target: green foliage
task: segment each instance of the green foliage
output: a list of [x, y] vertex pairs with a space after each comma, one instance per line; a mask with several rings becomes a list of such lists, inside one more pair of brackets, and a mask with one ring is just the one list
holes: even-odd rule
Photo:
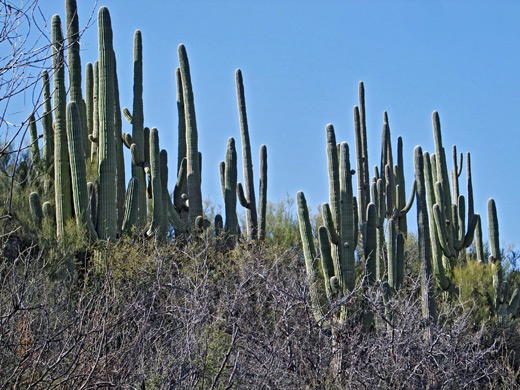
[[268, 228], [267, 230], [266, 241], [267, 245], [274, 246], [287, 249], [301, 246], [298, 222], [294, 214], [294, 198], [287, 194], [285, 198], [280, 200], [276, 203], [272, 202], [268, 202], [266, 219]]

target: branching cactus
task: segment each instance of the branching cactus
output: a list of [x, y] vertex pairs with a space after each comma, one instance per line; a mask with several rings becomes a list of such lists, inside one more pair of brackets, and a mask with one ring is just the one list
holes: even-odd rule
[[69, 165], [69, 155], [67, 146], [66, 123], [66, 95], [64, 73], [64, 41], [61, 28], [61, 21], [59, 15], [54, 15], [52, 19], [53, 64], [54, 76], [54, 90], [53, 94], [54, 106], [54, 172], [55, 194], [57, 236], [62, 237], [64, 233], [64, 228], [65, 224], [72, 216], [72, 198]]
[[[453, 283], [449, 280], [454, 266], [456, 265], [459, 252], [471, 245], [479, 215], [473, 214], [466, 230], [465, 203], [465, 196], [459, 195], [455, 203], [452, 203], [452, 193], [456, 194], [458, 190], [451, 192], [445, 153], [442, 143], [442, 139], [439, 116], [436, 110], [432, 116], [433, 129], [436, 153], [430, 157], [426, 152], [423, 156], [429, 209], [433, 225], [430, 221], [430, 232], [432, 244], [434, 271], [439, 287], [444, 291], [453, 289]], [[459, 168], [455, 164], [453, 179], [457, 182]], [[468, 208], [473, 211], [473, 205]]]
[[494, 310], [497, 316], [501, 318], [508, 316], [513, 316], [518, 312], [518, 308], [520, 301], [520, 293], [518, 288], [515, 289], [508, 303], [509, 289], [508, 282], [504, 280], [504, 274], [501, 261], [501, 253], [499, 241], [499, 227], [496, 206], [493, 199], [488, 199], [488, 223], [490, 250], [491, 254], [489, 258], [493, 272], [494, 302]]
[[189, 202], [188, 218], [190, 226], [194, 227], [197, 217], [202, 217], [202, 199], [201, 188], [200, 159], [198, 149], [198, 136], [195, 112], [194, 100], [189, 63], [185, 47], [181, 44], [178, 48], [178, 52], [183, 91], [183, 97], [185, 112], [186, 134], [187, 181], [187, 186], [188, 190], [187, 194]]
[[237, 101], [241, 134], [242, 148], [242, 157], [244, 186], [238, 183], [238, 194], [240, 203], [246, 210], [246, 216], [247, 234], [249, 238], [257, 238], [258, 222], [254, 187], [253, 168], [247, 115], [244, 88], [241, 70], [237, 69], [235, 73], [236, 88], [237, 94]]
[[[352, 182], [352, 172], [350, 167], [349, 150], [347, 143], [343, 142], [339, 147], [339, 155], [333, 126], [329, 124], [326, 128], [327, 142], [327, 153], [329, 180], [329, 203], [324, 203], [321, 207], [322, 218], [325, 226], [319, 229], [320, 250], [322, 261], [322, 270], [324, 278], [324, 285], [319, 282], [320, 276], [319, 268], [315, 262], [314, 244], [305, 200], [303, 193], [298, 192], [298, 217], [308, 275], [311, 288], [311, 297], [315, 316], [318, 321], [323, 318], [321, 310], [323, 306], [321, 302], [325, 301], [325, 297], [319, 295], [319, 289], [324, 289], [329, 300], [338, 294], [345, 296], [354, 289], [356, 280], [355, 269], [355, 251], [357, 244], [358, 230], [357, 201], [353, 195]], [[343, 318], [346, 313], [342, 310], [339, 319]]]
[[116, 154], [114, 132], [114, 82], [113, 78], [114, 72], [114, 63], [112, 39], [112, 31], [109, 10], [105, 7], [100, 7], [98, 14], [99, 54], [99, 140], [98, 163], [99, 184], [98, 193], [98, 234], [101, 239], [115, 238], [117, 230], [116, 187]]

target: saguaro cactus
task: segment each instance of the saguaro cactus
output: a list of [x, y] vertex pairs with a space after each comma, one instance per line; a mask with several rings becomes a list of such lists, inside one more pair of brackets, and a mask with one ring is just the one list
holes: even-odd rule
[[[88, 139], [89, 141], [93, 133], [93, 129], [94, 125], [93, 123], [94, 105], [94, 72], [92, 63], [86, 63], [85, 80], [85, 110], [87, 129]], [[84, 146], [86, 155], [91, 157], [91, 143], [87, 142]]]
[[61, 28], [61, 21], [59, 15], [54, 15], [52, 19], [53, 64], [54, 74], [54, 90], [53, 94], [54, 106], [54, 143], [55, 147], [54, 151], [55, 193], [57, 236], [59, 237], [63, 236], [65, 223], [72, 217], [72, 199], [69, 166], [69, 157], [67, 145], [66, 128], [66, 96], [64, 74], [64, 41]]
[[147, 233], [148, 236], [152, 236], [159, 232], [159, 238], [163, 239], [163, 232], [160, 231], [163, 211], [162, 204], [163, 203], [162, 196], [161, 176], [160, 169], [160, 161], [159, 140], [158, 131], [156, 128], [152, 128], [150, 132], [150, 160], [151, 181], [152, 191], [153, 211], [151, 224]]
[[232, 246], [236, 237], [238, 234], [238, 219], [236, 211], [237, 197], [236, 193], [237, 181], [237, 155], [235, 147], [235, 140], [230, 137], [227, 144], [224, 169], [223, 185], [224, 183], [223, 192], [224, 198], [226, 219], [224, 228], [227, 235], [229, 236], [228, 245]]
[[[337, 146], [333, 125], [328, 124], [326, 128], [327, 144], [327, 154], [329, 178], [329, 203], [322, 204], [321, 211], [325, 227], [320, 228], [319, 232], [320, 240], [320, 251], [322, 258], [322, 270], [325, 280], [325, 290], [329, 299], [334, 294], [338, 292], [345, 296], [355, 288], [355, 252], [358, 234], [357, 201], [353, 195], [352, 182], [352, 172], [350, 168], [349, 149], [347, 143], [344, 142]], [[317, 283], [320, 275], [315, 264], [315, 257], [313, 240], [303, 195], [300, 191], [298, 195], [298, 217], [308, 275], [311, 286], [311, 298], [315, 315], [318, 321], [321, 314], [321, 302], [325, 297], [319, 297], [318, 289], [312, 285]], [[340, 317], [344, 317], [345, 311], [343, 310]], [[312, 293], [316, 295], [313, 299]]]
[[264, 240], [266, 236], [266, 229], [267, 223], [266, 219], [267, 213], [267, 155], [267, 149], [266, 145], [261, 145], [260, 150], [260, 175], [259, 198], [259, 207], [258, 211], [259, 217], [258, 232], [258, 236], [259, 240]]
[[181, 76], [182, 80], [186, 127], [187, 184], [189, 205], [188, 218], [190, 227], [194, 227], [197, 217], [202, 217], [202, 203], [201, 182], [198, 145], [198, 136], [195, 112], [193, 91], [192, 87], [189, 63], [185, 47], [181, 44], [178, 48], [178, 52]]
[[239, 199], [242, 206], [246, 208], [246, 215], [247, 233], [250, 238], [257, 238], [258, 221], [254, 188], [253, 167], [251, 153], [245, 98], [242, 74], [240, 69], [237, 69], [235, 73], [237, 100], [241, 133], [242, 147], [243, 170], [244, 186], [243, 191], [241, 183], [239, 186]]
[[138, 186], [138, 178], [132, 177], [129, 182], [125, 200], [125, 213], [122, 228], [122, 233], [129, 234], [136, 225], [138, 217], [138, 205], [139, 207], [138, 199], [139, 195]]
[[49, 169], [52, 165], [54, 158], [54, 131], [52, 127], [53, 118], [52, 117], [52, 105], [48, 72], [44, 70], [42, 73], [43, 91], [43, 109], [42, 120], [43, 142], [43, 159], [45, 163], [45, 168]]
[[33, 114], [31, 114], [28, 120], [29, 124], [29, 128], [31, 147], [31, 155], [33, 163], [38, 164], [39, 164], [40, 160], [40, 154], [38, 140], [37, 128], [35, 118]]
[[99, 54], [99, 140], [98, 163], [99, 182], [98, 193], [98, 234], [101, 239], [115, 238], [117, 230], [116, 189], [116, 160], [114, 130], [114, 83], [113, 79], [114, 71], [114, 65], [111, 22], [109, 12], [106, 7], [100, 7], [98, 14]]
[[416, 203], [417, 207], [418, 241], [420, 268], [422, 303], [422, 314], [424, 319], [436, 321], [436, 309], [434, 297], [431, 257], [430, 225], [428, 214], [428, 208], [426, 200], [426, 186], [424, 174], [424, 166], [423, 155], [421, 147], [417, 146], [414, 151], [414, 164], [416, 187], [416, 193], [417, 199]]
[[37, 192], [32, 192], [29, 197], [29, 204], [31, 213], [35, 226], [39, 229], [42, 227], [43, 215], [42, 207], [41, 202], [39, 196]]
[[86, 227], [89, 237], [93, 240], [97, 239], [97, 235], [94, 226], [91, 221], [89, 210], [89, 194], [87, 186], [85, 159], [85, 155], [83, 151], [83, 128], [81, 124], [81, 118], [79, 108], [76, 102], [72, 101], [67, 106], [67, 133], [69, 154], [70, 158], [73, 195], [75, 213], [76, 217], [76, 221], [78, 225]]
[[502, 317], [510, 315], [514, 315], [518, 312], [518, 308], [520, 301], [520, 293], [518, 288], [515, 289], [509, 302], [507, 300], [509, 293], [508, 281], [504, 281], [504, 275], [501, 260], [501, 254], [499, 240], [499, 227], [496, 206], [493, 199], [488, 199], [488, 223], [490, 250], [490, 262], [492, 267], [493, 273], [494, 301], [494, 310], [497, 316]]

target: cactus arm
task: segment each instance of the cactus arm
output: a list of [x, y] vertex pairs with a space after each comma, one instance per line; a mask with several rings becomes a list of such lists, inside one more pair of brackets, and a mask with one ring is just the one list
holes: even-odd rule
[[[340, 238], [334, 226], [334, 223], [331, 212], [330, 207], [327, 203], [323, 203], [320, 209], [321, 209], [322, 218], [325, 226], [328, 232], [330, 241], [335, 245], [339, 245]], [[337, 266], [335, 274], [339, 275], [340, 266]]]
[[161, 150], [159, 155], [160, 163], [161, 190], [161, 204], [162, 214], [160, 224], [160, 235], [161, 239], [166, 239], [168, 234], [169, 226], [169, 214], [168, 203], [170, 202], [170, 198], [168, 190], [168, 155], [165, 149]]
[[405, 206], [398, 212], [398, 216], [401, 217], [405, 215], [406, 215], [413, 205], [415, 199], [416, 191], [416, 181], [414, 180], [412, 184], [412, 186], [408, 200]]
[[[363, 168], [362, 170], [364, 187], [365, 189], [365, 201], [363, 204], [368, 205], [370, 202], [370, 179], [369, 166], [368, 155], [367, 134], [366, 121], [365, 98], [365, 93], [364, 86], [363, 82], [359, 82], [358, 89], [359, 111], [359, 118], [361, 138], [362, 158], [363, 159], [362, 164]], [[366, 209], [359, 210], [364, 213]], [[358, 174], [362, 174], [359, 171]], [[362, 203], [360, 200], [360, 205]]]
[[181, 163], [180, 170], [179, 168], [178, 174], [177, 181], [175, 185], [174, 192], [174, 203], [176, 210], [180, 211], [186, 208], [184, 200], [182, 199], [182, 195], [186, 193], [182, 191], [186, 190], [186, 182], [187, 178], [186, 174], [187, 164], [187, 160], [188, 159], [184, 158]]
[[90, 147], [91, 155], [90, 153], [91, 162], [97, 163], [98, 150], [99, 136], [99, 61], [95, 61], [93, 68], [93, 104], [92, 123], [93, 127], [92, 130], [92, 134], [89, 135], [89, 139], [91, 143]]
[[131, 113], [127, 107], [124, 107], [122, 111], [122, 114], [124, 118], [129, 124], [133, 124], [133, 117]]
[[339, 232], [340, 228], [341, 215], [340, 212], [340, 191], [339, 168], [339, 162], [337, 145], [333, 125], [329, 123], [326, 127], [326, 140], [327, 160], [329, 183], [329, 203], [332, 216], [332, 220], [336, 231]]
[[367, 185], [364, 181], [365, 177], [364, 172], [365, 166], [363, 144], [362, 138], [363, 138], [361, 127], [360, 118], [360, 113], [359, 109], [356, 105], [354, 108], [354, 123], [355, 135], [356, 157], [357, 180], [359, 205], [359, 220], [362, 225], [366, 222], [366, 214], [367, 200], [366, 191], [368, 191]]
[[182, 161], [186, 156], [186, 131], [185, 110], [183, 96], [183, 88], [181, 72], [180, 68], [176, 68], [175, 72], [176, 88], [176, 95], [178, 118], [178, 152], [177, 171], [179, 171]]
[[363, 249], [365, 260], [365, 264], [368, 276], [368, 281], [369, 285], [373, 285], [376, 280], [376, 248], [377, 242], [376, 219], [376, 207], [374, 203], [369, 203], [367, 207], [366, 227], [365, 240], [365, 245]]
[[482, 232], [481, 220], [480, 215], [477, 219], [475, 231], [475, 242], [474, 240], [475, 250], [476, 260], [480, 262], [487, 262], [487, 260], [484, 255]]
[[86, 132], [87, 136], [86, 143], [84, 143], [85, 152], [86, 156], [91, 156], [91, 143], [87, 141], [89, 141], [89, 136], [92, 135], [93, 131], [94, 93], [93, 89], [94, 85], [93, 74], [93, 66], [90, 62], [86, 64], [85, 79], [85, 110], [87, 130]]
[[122, 127], [122, 122], [120, 104], [117, 71], [117, 66], [115, 52], [113, 52], [114, 70], [113, 78], [114, 86], [114, 127], [116, 170], [116, 196], [117, 218], [117, 229], [118, 235], [120, 235], [124, 217], [124, 207], [126, 192], [125, 168], [124, 163]]
[[225, 200], [225, 177], [226, 165], [225, 161], [221, 161], [219, 164], [219, 173], [221, 188], [222, 195], [224, 200]]
[[244, 208], [248, 209], [250, 205], [244, 193], [244, 189], [241, 183], [237, 183], [237, 195], [239, 202]]
[[474, 201], [472, 181], [471, 166], [471, 157], [469, 152], [467, 152], [466, 157], [466, 168], [467, 184], [467, 188], [468, 210], [468, 221], [471, 221], [474, 214]]
[[328, 235], [327, 230], [324, 226], [321, 226], [318, 231], [320, 253], [321, 255], [321, 265], [323, 273], [325, 290], [328, 300], [332, 302], [333, 295], [330, 283], [331, 278], [335, 276], [333, 262], [331, 252], [331, 247]]

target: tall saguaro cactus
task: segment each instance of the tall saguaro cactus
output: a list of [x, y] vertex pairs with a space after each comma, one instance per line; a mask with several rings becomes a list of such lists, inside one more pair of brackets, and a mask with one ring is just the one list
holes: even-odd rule
[[178, 48], [178, 52], [183, 91], [183, 96], [185, 112], [186, 130], [187, 183], [189, 207], [188, 216], [189, 226], [194, 228], [197, 217], [202, 217], [202, 204], [201, 181], [198, 146], [198, 136], [195, 112], [194, 99], [188, 58], [184, 45], [180, 44]]
[[114, 84], [113, 80], [114, 70], [114, 65], [111, 22], [109, 11], [106, 7], [101, 7], [98, 12], [99, 56], [99, 140], [98, 163], [99, 182], [98, 197], [98, 234], [101, 239], [115, 238], [117, 229], [116, 192], [116, 160], [114, 130]]
[[143, 165], [145, 161], [145, 154], [147, 150], [145, 143], [144, 128], [143, 97], [143, 73], [142, 42], [142, 35], [139, 29], [134, 32], [134, 54], [133, 97], [132, 126], [132, 139], [137, 147], [137, 153], [138, 159], [137, 164], [132, 164], [132, 177], [139, 179], [137, 184], [139, 193], [138, 200], [138, 226], [143, 227], [146, 222], [147, 211], [146, 192], [146, 183]]
[[66, 127], [66, 96], [64, 75], [65, 71], [64, 66], [64, 41], [61, 26], [61, 21], [59, 15], [54, 15], [52, 19], [53, 64], [54, 74], [54, 90], [53, 94], [54, 106], [54, 158], [56, 214], [57, 234], [58, 237], [63, 236], [65, 223], [72, 217], [72, 201], [71, 186], [69, 168], [69, 158], [67, 146]]
[[66, 16], [66, 30], [68, 46], [69, 91], [69, 100], [77, 103], [80, 115], [80, 121], [83, 140], [83, 145], [88, 145], [88, 134], [84, 104], [81, 85], [82, 81], [81, 72], [81, 65], [79, 40], [80, 36], [79, 31], [79, 24], [76, 0], [65, 0]]
[[85, 157], [83, 150], [83, 145], [84, 139], [83, 134], [83, 130], [79, 108], [76, 102], [72, 101], [67, 106], [67, 134], [71, 168], [71, 174], [74, 204], [76, 219], [77, 224], [86, 228], [91, 240], [97, 239], [97, 234], [91, 220], [89, 210], [89, 192], [87, 188]]
[[244, 184], [244, 191], [239, 191], [244, 194], [244, 197], [238, 195], [241, 200], [241, 204], [246, 208], [246, 215], [247, 233], [250, 238], [256, 238], [258, 226], [258, 221], [256, 205], [256, 201], [254, 187], [253, 168], [249, 135], [243, 80], [241, 70], [237, 68], [235, 75], [238, 109], [241, 134]]

